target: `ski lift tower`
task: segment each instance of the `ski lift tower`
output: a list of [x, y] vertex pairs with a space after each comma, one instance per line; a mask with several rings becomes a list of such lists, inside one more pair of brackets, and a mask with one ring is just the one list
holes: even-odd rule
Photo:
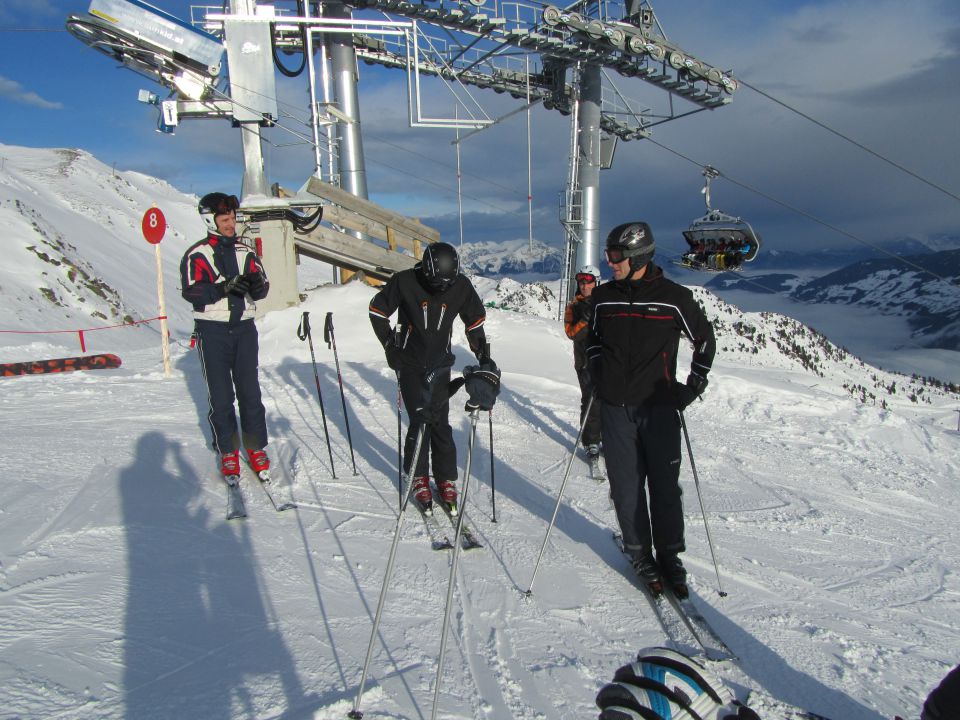
[[[579, 0], [563, 8], [532, 0], [275, 0], [270, 4], [249, 0], [230, 0], [228, 13], [222, 5], [200, 9], [190, 25], [141, 0], [91, 0], [88, 16], [69, 16], [66, 26], [77, 38], [173, 91], [169, 100], [142, 90], [140, 98], [161, 108], [160, 131], [172, 131], [183, 118], [225, 118], [241, 129], [244, 164], [242, 208], [269, 223], [271, 211], [323, 206], [323, 220], [333, 223], [338, 234], [332, 236], [311, 210], [292, 223], [294, 232], [283, 235], [282, 263], [271, 272], [271, 300], [296, 304], [296, 255], [305, 254], [382, 279], [412, 263], [423, 243], [437, 240], [437, 232], [369, 203], [360, 122], [357, 61], [404, 71], [406, 80], [409, 126], [481, 130], [500, 121], [489, 118], [468, 91], [488, 88], [572, 117], [567, 186], [562, 196], [560, 220], [567, 235], [567, 259], [563, 278], [569, 285], [577, 264], [600, 264], [600, 170], [611, 165], [617, 141], [647, 138], [655, 125], [728, 104], [739, 83], [726, 72], [700, 60], [667, 39], [648, 0]], [[301, 57], [308, 72], [314, 175], [293, 197], [278, 197], [265, 178], [261, 134], [264, 126], [290, 130], [278, 114], [276, 71], [294, 77], [280, 62], [278, 52]], [[450, 86], [467, 116], [437, 117], [429, 112], [419, 87], [423, 76], [438, 78]], [[627, 97], [615, 83], [615, 75], [657, 87], [660, 105], [648, 108]], [[317, 50], [323, 98], [318, 100], [314, 66]], [[386, 248], [369, 240], [385, 226]], [[221, 73], [221, 64], [229, 68], [229, 83]]]

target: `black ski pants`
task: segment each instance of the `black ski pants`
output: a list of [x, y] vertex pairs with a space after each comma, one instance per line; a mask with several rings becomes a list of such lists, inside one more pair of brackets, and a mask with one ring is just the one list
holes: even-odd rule
[[681, 428], [676, 408], [661, 406], [617, 406], [597, 399], [601, 404], [601, 422], [605, 455], [611, 494], [626, 549], [634, 555], [655, 548], [659, 557], [676, 554], [684, 550], [684, 520], [679, 475], [681, 460]]
[[436, 481], [446, 480], [455, 481], [458, 477], [456, 450], [452, 429], [449, 422], [449, 403], [448, 386], [450, 379], [449, 371], [437, 378], [431, 406], [434, 420], [428, 428], [414, 473], [410, 473], [410, 465], [421, 423], [412, 413], [413, 409], [418, 407], [422, 388], [424, 372], [420, 369], [403, 367], [399, 373], [400, 390], [409, 420], [404, 446], [403, 459], [403, 468], [406, 475], [415, 477], [429, 475], [429, 468], [432, 460], [433, 475]]
[[[214, 446], [219, 454], [244, 448], [259, 449], [266, 447], [268, 441], [265, 414], [258, 377], [258, 333], [254, 320], [250, 319], [234, 324], [212, 321], [196, 321], [195, 328], [202, 370], [207, 389], [209, 406], [208, 417]], [[238, 432], [237, 420], [234, 408], [235, 398], [238, 405], [242, 435]]]

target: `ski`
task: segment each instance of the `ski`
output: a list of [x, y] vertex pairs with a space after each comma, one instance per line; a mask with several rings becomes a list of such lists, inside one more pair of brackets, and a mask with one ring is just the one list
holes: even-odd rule
[[[463, 523], [461, 533], [461, 549], [468, 550], [482, 548], [483, 546], [476, 537], [466, 522], [467, 519], [464, 512]], [[452, 507], [441, 499], [435, 487], [433, 489], [434, 501], [433, 506], [439, 505], [447, 516], [451, 523], [454, 532], [455, 534], [460, 514], [455, 504]]]
[[249, 463], [249, 459], [244, 455], [244, 460], [248, 469], [256, 477], [274, 509], [278, 512], [282, 512], [289, 509], [295, 509], [298, 505], [291, 499], [286, 499], [278, 497], [271, 473], [271, 468], [257, 473]]
[[[668, 604], [700, 646], [706, 658], [713, 661], [719, 661], [736, 659], [736, 656], [706, 619], [695, 605], [690, 597], [682, 599], [677, 597], [666, 585], [664, 591], [656, 597], [663, 598], [664, 604]], [[619, 533], [614, 533], [614, 539], [621, 551], [625, 553]]]
[[117, 355], [109, 353], [74, 357], [0, 364], [0, 376], [9, 377], [38, 374], [58, 373], [82, 370], [107, 369], [113, 369], [121, 366], [121, 359]]
[[[655, 593], [636, 575], [631, 564], [629, 572], [630, 577], [644, 593], [656, 615], [660, 624], [669, 640], [677, 649], [688, 653], [693, 652], [700, 655], [705, 652], [697, 637], [693, 634], [680, 615], [671, 604], [663, 592]], [[629, 561], [631, 557], [624, 547], [619, 533], [613, 532], [613, 539], [618, 548]]]
[[247, 514], [242, 494], [240, 490], [238, 477], [232, 476], [232, 479], [226, 479], [225, 482], [227, 489], [227, 504], [226, 519], [231, 520], [235, 519], [246, 518]]
[[691, 597], [680, 599], [668, 589], [665, 593], [671, 603], [703, 648], [707, 658], [714, 661], [719, 661], [736, 659], [736, 656], [702, 614], [693, 602]]
[[443, 531], [433, 513], [433, 505], [427, 506], [422, 504], [413, 497], [410, 502], [415, 505], [423, 520], [428, 533], [431, 539], [431, 546], [433, 550], [447, 550], [453, 548], [453, 543]]

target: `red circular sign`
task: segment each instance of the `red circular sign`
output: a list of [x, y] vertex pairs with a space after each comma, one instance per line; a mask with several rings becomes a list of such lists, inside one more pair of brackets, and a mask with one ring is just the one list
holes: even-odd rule
[[153, 207], [146, 211], [142, 220], [142, 233], [149, 244], [159, 244], [164, 236], [166, 228], [166, 223], [165, 218], [162, 212], [159, 208]]

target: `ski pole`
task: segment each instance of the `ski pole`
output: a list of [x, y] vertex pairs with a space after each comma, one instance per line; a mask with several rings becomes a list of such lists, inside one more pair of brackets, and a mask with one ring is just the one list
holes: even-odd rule
[[317, 392], [323, 424], [333, 480], [336, 476], [334, 465], [325, 412], [317, 369], [308, 312], [304, 310], [298, 332], [298, 336], [301, 341], [308, 340], [310, 351]]
[[688, 454], [695, 483], [695, 486], [704, 522], [709, 547], [717, 578], [718, 586], [718, 594], [722, 597], [726, 597], [727, 593], [721, 589], [722, 587], [720, 574], [705, 510], [700, 488], [699, 480], [692, 451], [691, 445], [683, 413], [682, 411], [678, 410], [679, 415]]
[[357, 475], [357, 473], [347, 410], [343, 385], [335, 338], [332, 316], [332, 312], [327, 312], [324, 324], [324, 340], [327, 344], [329, 349], [332, 346], [335, 359], [338, 383], [340, 391], [346, 432], [350, 451], [353, 468], [353, 475]]
[[525, 592], [526, 597], [532, 595], [532, 589], [544, 551], [546, 545], [556, 519], [560, 505], [564, 489], [567, 482], [571, 466], [581, 439], [595, 397], [592, 393], [584, 415], [584, 419], [573, 445], [560, 488], [558, 492], [556, 502], [550, 522], [536, 561], [532, 577], [528, 588]]
[[[383, 584], [380, 593], [370, 638], [362, 671], [358, 691], [353, 708], [347, 716], [353, 720], [358, 720], [363, 717], [360, 707], [368, 670], [372, 655], [375, 639], [377, 634], [394, 565], [398, 543], [405, 516], [405, 511], [411, 496], [414, 483], [409, 481], [406, 494], [400, 508], [393, 539], [389, 553]], [[414, 472], [418, 461], [427, 427], [425, 423], [420, 426], [412, 459], [411, 470]]]
[[490, 460], [491, 497], [492, 495], [492, 522], [497, 523], [496, 514], [496, 507], [495, 500], [496, 496], [495, 491], [495, 481], [494, 458], [493, 439], [492, 410], [488, 412], [489, 428]]
[[472, 457], [478, 417], [478, 409], [470, 411], [470, 430], [468, 438], [468, 447], [464, 475], [464, 480], [461, 501], [461, 511], [458, 518], [453, 546], [453, 552], [449, 575], [441, 635], [441, 640], [431, 716], [431, 720], [436, 719], [442, 675], [454, 585], [459, 558], [460, 543], [466, 512], [466, 507], [471, 471]]
[[402, 480], [403, 474], [402, 452], [401, 445], [401, 431], [402, 427], [401, 416], [401, 411], [402, 397], [400, 387], [399, 373], [397, 373], [397, 441], [398, 463], [398, 506], [402, 508], [403, 500], [403, 484]]

